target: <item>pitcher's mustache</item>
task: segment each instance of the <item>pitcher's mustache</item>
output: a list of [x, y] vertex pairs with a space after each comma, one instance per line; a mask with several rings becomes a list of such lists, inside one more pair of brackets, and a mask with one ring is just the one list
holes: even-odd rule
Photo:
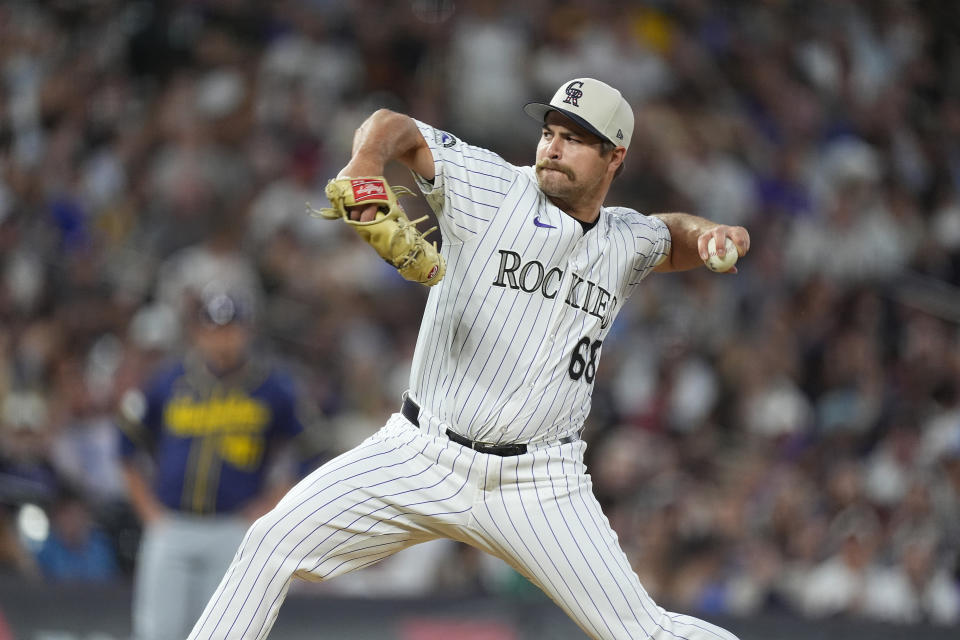
[[564, 167], [557, 165], [553, 163], [547, 159], [540, 159], [536, 164], [537, 170], [550, 169], [558, 171], [563, 173], [569, 177], [569, 178], [573, 179], [572, 172], [568, 169]]

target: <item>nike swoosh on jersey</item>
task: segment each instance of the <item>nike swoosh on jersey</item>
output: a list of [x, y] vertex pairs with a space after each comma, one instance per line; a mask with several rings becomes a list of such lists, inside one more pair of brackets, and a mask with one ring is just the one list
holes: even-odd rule
[[539, 216], [535, 216], [534, 221], [535, 226], [543, 228], [548, 228], [555, 229], [556, 227], [552, 225], [548, 224], [544, 222], [541, 222]]

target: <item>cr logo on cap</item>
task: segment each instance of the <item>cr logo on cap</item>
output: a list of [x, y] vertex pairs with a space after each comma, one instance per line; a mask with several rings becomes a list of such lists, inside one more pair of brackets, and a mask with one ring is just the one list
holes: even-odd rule
[[583, 91], [577, 87], [582, 87], [584, 83], [581, 81], [573, 81], [565, 88], [565, 93], [567, 97], [563, 100], [563, 103], [571, 104], [574, 106], [579, 107], [578, 101], [583, 95]]

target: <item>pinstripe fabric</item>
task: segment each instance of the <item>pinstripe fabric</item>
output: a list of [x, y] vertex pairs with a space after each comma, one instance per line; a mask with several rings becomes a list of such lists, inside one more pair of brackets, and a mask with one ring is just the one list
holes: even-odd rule
[[[623, 208], [604, 208], [597, 226], [585, 234], [580, 224], [549, 203], [538, 189], [532, 168], [516, 168], [492, 154], [418, 122], [434, 154], [437, 176], [432, 184], [417, 178], [440, 221], [447, 272], [441, 283], [431, 288], [412, 366], [409, 391], [421, 407], [418, 429], [398, 413], [361, 445], [324, 465], [293, 488], [275, 508], [251, 526], [229, 570], [190, 635], [190, 639], [263, 638], [268, 634], [292, 579], [323, 580], [372, 564], [411, 545], [441, 537], [465, 542], [503, 559], [546, 592], [592, 638], [608, 640], [635, 639], [736, 640], [731, 634], [700, 620], [663, 611], [646, 594], [593, 494], [583, 461], [584, 441], [556, 444], [562, 436], [578, 433], [590, 408], [590, 396], [602, 342], [618, 309], [671, 243], [664, 223]], [[530, 443], [527, 454], [507, 457], [482, 454], [451, 442], [444, 434], [447, 427], [478, 441]]]

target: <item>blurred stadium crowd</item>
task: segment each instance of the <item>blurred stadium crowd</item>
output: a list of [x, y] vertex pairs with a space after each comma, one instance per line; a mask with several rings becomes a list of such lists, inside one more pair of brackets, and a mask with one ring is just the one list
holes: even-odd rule
[[[342, 225], [307, 217], [304, 203], [323, 203], [323, 185], [347, 160], [354, 128], [377, 106], [401, 110], [521, 164], [531, 163], [538, 133], [519, 109], [524, 102], [547, 98], [565, 79], [586, 74], [617, 85], [637, 110], [632, 151], [608, 201], [648, 212], [682, 210], [751, 229], [753, 250], [734, 277], [701, 271], [650, 277], [617, 321], [606, 346], [585, 438], [596, 491], [648, 591], [670, 608], [739, 615], [775, 609], [811, 616], [852, 615], [901, 623], [960, 624], [960, 10], [951, 1], [847, 0], [843, 2], [668, 0], [643, 2], [446, 0], [277, 2], [88, 0], [79, 2], [3, 2], [0, 13], [0, 571], [41, 579], [128, 579], [136, 540], [115, 452], [117, 399], [183, 346], [178, 315], [184, 294], [218, 280], [257, 296], [259, 345], [289, 365], [323, 418], [316, 425], [332, 454], [361, 440], [399, 406], [426, 291], [403, 281]], [[512, 588], [468, 549], [444, 547], [443, 560], [418, 565], [419, 593], [495, 591]], [[397, 585], [380, 578], [365, 587], [384, 594]], [[422, 198], [409, 204], [410, 213], [427, 213]], [[81, 548], [84, 562], [63, 560]], [[403, 171], [389, 178], [413, 184]]]

